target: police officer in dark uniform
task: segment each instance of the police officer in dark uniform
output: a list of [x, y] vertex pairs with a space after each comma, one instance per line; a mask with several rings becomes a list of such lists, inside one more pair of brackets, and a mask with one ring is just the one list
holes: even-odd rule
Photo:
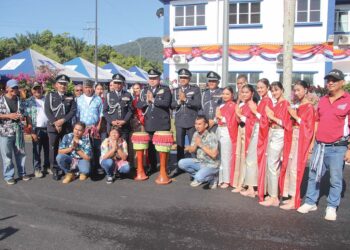
[[112, 82], [114, 91], [107, 93], [106, 98], [103, 109], [103, 114], [107, 122], [107, 132], [109, 132], [112, 126], [119, 127], [121, 134], [122, 138], [127, 141], [129, 140], [129, 134], [131, 129], [130, 124], [130, 120], [133, 114], [132, 105], [132, 97], [130, 93], [123, 89], [125, 81], [125, 77], [120, 74], [114, 74], [112, 77]]
[[[177, 148], [177, 161], [178, 161], [184, 158], [184, 151], [185, 139], [186, 133], [190, 142], [195, 131], [194, 124], [199, 111], [201, 108], [201, 95], [200, 90], [198, 86], [189, 84], [192, 74], [188, 69], [182, 68], [178, 72], [180, 86], [174, 90], [172, 97], [172, 102], [171, 107], [175, 115], [176, 136]], [[179, 174], [180, 169], [177, 168], [173, 175]]]
[[202, 103], [202, 108], [199, 113], [203, 116], [204, 114], [209, 121], [210, 132], [215, 132], [217, 128], [217, 126], [214, 121], [214, 120], [216, 113], [216, 108], [220, 106], [222, 103], [222, 89], [218, 87], [221, 77], [215, 72], [211, 71], [207, 73], [207, 85], [208, 89], [202, 94], [202, 98], [201, 105]]
[[49, 149], [49, 158], [54, 180], [59, 180], [60, 177], [59, 172], [59, 168], [56, 161], [56, 157], [58, 150], [59, 141], [62, 139], [65, 134], [72, 132], [72, 119], [76, 114], [77, 106], [73, 95], [66, 93], [67, 89], [67, 85], [70, 81], [69, 77], [63, 74], [56, 76], [55, 82], [56, 81], [55, 85], [56, 91], [52, 92], [48, 94], [45, 100], [45, 113], [49, 121], [47, 127], [50, 148]]
[[[172, 99], [171, 94], [169, 87], [160, 85], [160, 76], [161, 74], [158, 70], [152, 69], [148, 71], [149, 80], [148, 81], [149, 84], [147, 88], [142, 90], [140, 94], [140, 98], [137, 104], [137, 108], [142, 109], [145, 117], [145, 131], [149, 133], [152, 139], [153, 134], [157, 131], [170, 131], [170, 108]], [[157, 160], [155, 148], [151, 140], [148, 149], [150, 163], [151, 165], [148, 171], [149, 174], [156, 172], [157, 168]]]

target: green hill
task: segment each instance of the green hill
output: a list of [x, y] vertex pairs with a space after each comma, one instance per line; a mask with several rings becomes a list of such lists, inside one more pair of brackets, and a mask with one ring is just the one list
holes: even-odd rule
[[[140, 38], [136, 40], [140, 45], [141, 47], [141, 56], [147, 60], [162, 63], [162, 59], [163, 55], [162, 50], [163, 50], [163, 46], [161, 42], [161, 38], [159, 37], [147, 37], [143, 38]], [[139, 46], [134, 42], [130, 42], [123, 44], [114, 46], [114, 49], [119, 53], [125, 56], [139, 56], [140, 50], [139, 51]]]

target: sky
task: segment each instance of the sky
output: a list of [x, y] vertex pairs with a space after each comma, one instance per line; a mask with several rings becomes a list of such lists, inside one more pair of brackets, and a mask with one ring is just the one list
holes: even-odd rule
[[[67, 32], [71, 35], [83, 39], [90, 44], [94, 44], [94, 30], [90, 30], [95, 26], [95, 0], [0, 0], [0, 37], [13, 37], [16, 33], [21, 34], [40, 32], [46, 29], [50, 30], [55, 34]], [[162, 3], [157, 0], [98, 0], [98, 18], [99, 44], [118, 45], [143, 37], [161, 37], [163, 32], [163, 19], [156, 16], [157, 9], [162, 7]]]

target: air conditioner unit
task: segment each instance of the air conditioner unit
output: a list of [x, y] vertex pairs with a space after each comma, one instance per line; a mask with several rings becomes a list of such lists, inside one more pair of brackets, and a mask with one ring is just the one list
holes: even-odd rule
[[175, 54], [177, 55], [173, 55], [172, 58], [174, 63], [177, 64], [186, 64], [187, 62], [186, 55], [182, 54]]
[[350, 35], [341, 35], [339, 36], [338, 45], [350, 45]]

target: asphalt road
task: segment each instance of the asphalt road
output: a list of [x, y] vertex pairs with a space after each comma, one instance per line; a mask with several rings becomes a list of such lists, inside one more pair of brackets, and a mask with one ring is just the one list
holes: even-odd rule
[[[204, 187], [193, 188], [188, 185], [190, 181], [188, 175], [181, 175], [169, 185], [161, 186], [154, 183], [155, 173], [148, 181], [136, 182], [130, 179], [118, 180], [113, 185], [107, 185], [104, 180], [96, 181], [89, 179], [83, 183], [77, 180], [67, 185], [52, 180], [50, 176], [40, 179], [33, 179], [28, 182], [21, 181], [10, 187], [0, 180], [0, 249], [202, 249], [350, 249], [350, 204], [349, 191], [345, 190], [336, 222], [328, 222], [323, 219], [326, 203], [326, 196], [321, 198], [318, 210], [305, 216], [293, 211], [284, 211], [278, 208], [266, 208], [259, 205], [256, 199], [242, 197], [227, 190], [209, 190]], [[344, 170], [346, 183], [349, 184], [350, 168]], [[31, 161], [28, 156], [27, 163], [28, 172], [32, 173]]]

